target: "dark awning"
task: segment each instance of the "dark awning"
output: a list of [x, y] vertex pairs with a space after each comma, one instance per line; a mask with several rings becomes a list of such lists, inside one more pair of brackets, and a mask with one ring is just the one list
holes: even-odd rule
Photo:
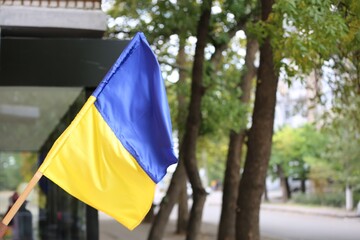
[[67, 39], [51, 38], [46, 39], [42, 38], [25, 38], [3, 37], [0, 43], [0, 86], [52, 86], [75, 87], [96, 87], [119, 56], [123, 49], [127, 45], [128, 41], [97, 39], [79, 39], [71, 38]]

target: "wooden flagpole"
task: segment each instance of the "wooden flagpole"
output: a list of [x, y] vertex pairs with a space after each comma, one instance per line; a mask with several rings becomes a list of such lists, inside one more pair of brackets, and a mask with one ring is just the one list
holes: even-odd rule
[[21, 206], [24, 202], [32, 190], [43, 175], [40, 171], [37, 171], [24, 190], [21, 194], [8, 212], [5, 216], [0, 224], [0, 237], [1, 239], [4, 235], [8, 227], [8, 225], [18, 211]]

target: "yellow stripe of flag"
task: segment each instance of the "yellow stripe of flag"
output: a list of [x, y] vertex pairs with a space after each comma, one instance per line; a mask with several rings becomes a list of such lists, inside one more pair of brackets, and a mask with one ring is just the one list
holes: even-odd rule
[[142, 169], [137, 162], [122, 145], [118, 140], [112, 131], [103, 119], [93, 104], [96, 98], [91, 96], [71, 125], [58, 139], [49, 153], [39, 171], [73, 196], [111, 216], [128, 228], [133, 229], [139, 224], [149, 210], [153, 200], [155, 184]]

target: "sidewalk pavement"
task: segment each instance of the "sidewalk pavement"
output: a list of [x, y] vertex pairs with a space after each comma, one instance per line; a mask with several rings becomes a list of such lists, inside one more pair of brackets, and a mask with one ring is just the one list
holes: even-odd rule
[[360, 217], [360, 216], [355, 210], [353, 211], [348, 211], [344, 209], [327, 207], [317, 206], [307, 206], [288, 203], [284, 204], [285, 203], [262, 203], [261, 208], [261, 210], [268, 210], [286, 212], [291, 212], [304, 214], [317, 215], [332, 217], [343, 218], [349, 218]]
[[[135, 230], [131, 231], [128, 230], [120, 224], [111, 218], [100, 212], [99, 211], [100, 233], [100, 240], [146, 240], [151, 226], [151, 223], [141, 223]], [[355, 211], [348, 211], [341, 209], [326, 207], [305, 206], [293, 204], [273, 203], [262, 203], [261, 208], [262, 211], [282, 211], [293, 212], [301, 214], [306, 214], [317, 215], [340, 218], [351, 218], [360, 217]], [[218, 228], [217, 224], [211, 223], [203, 222], [201, 232], [201, 240], [215, 240], [217, 235]], [[163, 240], [181, 240], [185, 239], [185, 235], [179, 235], [175, 234], [175, 223], [174, 218], [171, 218], [166, 228]], [[221, 204], [217, 201], [209, 201], [212, 206]], [[271, 240], [271, 239], [264, 237], [263, 240]], [[206, 212], [206, 204], [204, 210]]]
[[[99, 228], [100, 235], [99, 239], [102, 240], [146, 240], [148, 236], [151, 225], [150, 223], [142, 223], [136, 228], [132, 231], [130, 231], [118, 223], [114, 220], [110, 219], [100, 220], [100, 230]], [[206, 223], [202, 223], [201, 240], [215, 240], [216, 238], [217, 226], [210, 224]], [[175, 234], [175, 222], [171, 219], [167, 226], [164, 235], [164, 240], [184, 240], [186, 235], [181, 235]]]

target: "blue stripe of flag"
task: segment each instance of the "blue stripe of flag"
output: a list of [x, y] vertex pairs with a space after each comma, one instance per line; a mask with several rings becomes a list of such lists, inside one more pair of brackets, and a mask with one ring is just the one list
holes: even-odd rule
[[165, 174], [168, 166], [177, 162], [173, 149], [171, 129], [171, 122], [169, 110], [164, 83], [161, 74], [158, 62], [145, 37], [142, 33], [138, 33], [128, 45], [114, 65], [94, 92], [93, 96], [97, 98], [95, 105], [102, 116], [126, 149], [129, 151], [143, 169], [155, 183], [159, 182]]

